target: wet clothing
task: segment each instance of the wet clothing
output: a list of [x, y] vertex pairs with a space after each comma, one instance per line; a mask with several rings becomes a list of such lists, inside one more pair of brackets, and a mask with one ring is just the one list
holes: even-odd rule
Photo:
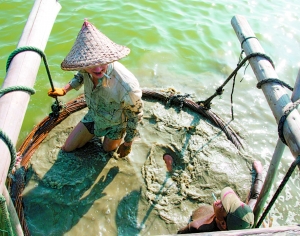
[[[210, 205], [203, 205], [205, 206], [200, 206], [197, 210], [193, 212], [192, 216], [192, 220], [186, 227], [179, 229], [178, 234], [193, 233], [207, 232], [220, 231], [216, 223], [216, 217], [214, 213], [213, 207]], [[263, 184], [262, 178], [262, 174], [257, 174], [256, 173], [255, 178], [250, 191], [248, 204], [252, 210], [253, 210], [260, 192], [262, 188]]]
[[213, 207], [210, 205], [203, 205], [193, 212], [192, 217], [192, 221], [185, 227], [181, 229], [177, 232], [178, 234], [193, 233], [207, 232], [220, 231], [216, 223], [214, 211]]
[[[115, 62], [108, 65], [107, 74], [109, 78], [104, 77], [98, 80], [98, 85], [95, 88], [92, 78], [90, 74], [84, 71], [79, 71], [69, 83], [71, 87], [77, 90], [84, 84], [84, 92], [87, 105], [89, 109], [88, 112], [81, 121], [83, 123], [90, 128], [89, 131], [94, 131], [94, 134], [99, 137], [106, 136], [111, 139], [120, 139], [126, 130], [125, 142], [130, 142], [138, 135], [137, 126], [142, 117], [143, 113], [142, 91], [137, 80], [134, 75], [119, 62]], [[87, 123], [94, 123], [94, 127]]]

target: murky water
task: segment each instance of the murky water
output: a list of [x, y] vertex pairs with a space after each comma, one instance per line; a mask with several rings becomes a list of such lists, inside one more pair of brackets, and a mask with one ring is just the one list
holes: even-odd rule
[[[178, 228], [186, 225], [190, 218], [191, 210], [196, 208], [200, 204], [211, 204], [213, 191], [218, 197], [221, 189], [229, 183], [233, 188], [237, 189], [240, 196], [245, 199], [251, 184], [251, 177], [250, 172], [253, 159], [247, 149], [239, 151], [226, 137], [220, 130], [198, 114], [185, 109], [179, 112], [177, 107], [167, 107], [156, 101], [145, 101], [145, 111], [143, 123], [139, 127], [142, 136], [136, 141], [130, 156], [122, 160], [114, 153], [105, 153], [98, 139], [94, 140], [79, 150], [71, 153], [65, 153], [60, 150], [69, 132], [82, 117], [86, 110], [74, 114], [52, 130], [32, 157], [27, 176], [27, 186], [23, 192], [24, 208], [30, 232], [34, 235], [80, 235], [83, 229], [87, 235], [138, 235], [172, 234], [177, 232]], [[173, 169], [170, 173], [167, 169], [163, 157], [164, 153], [170, 153], [173, 157]], [[70, 219], [66, 222], [59, 219]], [[40, 220], [47, 219], [47, 223]]]
[[[232, 17], [237, 14], [245, 16], [265, 51], [274, 61], [279, 79], [293, 86], [300, 65], [298, 52], [300, 39], [298, 11], [300, 6], [297, 0], [281, 1], [220, 1], [135, 1], [127, 2], [119, 0], [115, 1], [72, 1], [66, 0], [61, 2], [62, 8], [54, 25], [45, 51], [54, 81], [55, 86], [63, 86], [72, 76], [72, 72], [64, 72], [60, 70], [60, 64], [72, 45], [83, 21], [86, 17], [104, 33], [119, 44], [127, 45], [131, 50], [131, 54], [121, 62], [138, 77], [142, 87], [155, 88], [173, 87], [182, 93], [189, 93], [196, 100], [203, 100], [212, 95], [234, 69], [238, 61], [240, 50], [240, 44], [230, 23]], [[235, 119], [231, 124], [242, 137], [247, 145], [246, 160], [257, 159], [261, 160], [267, 169], [277, 141], [277, 126], [261, 90], [256, 88], [257, 81], [249, 66], [243, 79], [244, 69], [239, 72], [233, 97]], [[10, 53], [15, 49], [32, 6], [34, 2], [22, 1], [0, 1], [0, 43], [1, 47], [0, 62], [0, 83], [5, 76], [5, 64]], [[19, 140], [19, 145], [35, 125], [50, 112], [50, 107], [53, 101], [46, 94], [50, 86], [43, 64], [41, 66], [35, 86], [37, 92], [31, 99], [25, 118]], [[166, 178], [164, 170], [160, 171], [162, 159], [156, 160], [156, 156], [160, 156], [164, 149], [158, 148], [153, 143], [157, 141], [168, 140], [167, 135], [150, 136], [145, 130], [139, 142], [147, 143], [145, 150], [149, 149], [158, 154], [153, 156], [144, 154], [142, 161], [131, 160], [133, 167], [129, 168], [127, 163], [117, 165], [131, 170], [132, 175], [136, 175], [141, 182], [148, 178], [146, 173], [160, 172], [161, 178], [147, 182], [149, 186], [163, 185]], [[271, 211], [274, 221], [273, 225], [285, 225], [299, 223], [299, 195], [300, 183], [297, 169]], [[193, 210], [197, 204], [196, 198], [191, 205], [187, 204], [181, 207], [185, 215], [182, 219], [174, 213], [172, 218], [157, 207], [151, 213], [165, 217], [161, 226], [156, 226], [156, 233], [167, 228], [172, 234], [177, 227], [167, 221], [183, 223], [189, 211]], [[222, 161], [215, 154], [225, 137], [220, 137], [207, 146], [198, 154], [213, 158], [214, 165], [206, 165], [205, 157], [198, 172], [208, 168], [212, 171], [210, 176], [215, 176]], [[231, 120], [230, 107], [231, 84], [229, 82], [222, 97], [214, 99], [212, 109], [226, 121]], [[287, 147], [272, 194], [280, 183], [290, 164], [294, 160]], [[119, 202], [127, 193], [134, 199], [139, 199], [140, 194], [147, 194], [146, 190], [131, 189], [133, 195], [125, 182], [120, 188]], [[228, 145], [220, 152], [233, 163], [241, 163], [241, 158]], [[100, 216], [78, 217], [78, 224], [83, 231], [88, 227], [92, 227], [88, 222]], [[244, 175], [245, 181], [240, 188], [246, 190], [249, 165], [241, 165], [238, 175]], [[219, 176], [225, 176], [224, 183], [234, 184], [233, 175], [226, 171], [227, 176], [223, 173]], [[104, 228], [115, 228], [117, 234], [117, 226], [102, 220]], [[140, 231], [145, 235], [152, 232], [145, 222], [145, 229]], [[140, 225], [146, 216], [141, 214], [136, 218]], [[70, 93], [61, 100], [66, 101], [76, 95]], [[201, 148], [201, 142], [194, 141], [194, 149]], [[205, 198], [206, 193], [200, 192], [198, 185], [196, 193]], [[211, 130], [203, 124], [202, 133]], [[154, 197], [149, 193], [144, 199], [146, 201]], [[149, 208], [147, 201], [143, 209], [146, 213]], [[111, 214], [117, 214], [116, 208], [110, 210]], [[165, 181], [168, 187], [169, 181], [175, 181], [171, 178]], [[106, 168], [110, 168], [108, 161]], [[215, 187], [222, 187], [222, 183]], [[138, 154], [145, 153], [141, 150]], [[93, 232], [98, 232], [95, 227]], [[196, 163], [190, 160], [186, 162]]]

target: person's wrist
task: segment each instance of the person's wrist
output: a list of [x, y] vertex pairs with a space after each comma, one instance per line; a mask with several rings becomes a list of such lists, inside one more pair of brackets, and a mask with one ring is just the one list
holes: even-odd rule
[[124, 146], [129, 147], [131, 147], [132, 143], [133, 142], [124, 142]]

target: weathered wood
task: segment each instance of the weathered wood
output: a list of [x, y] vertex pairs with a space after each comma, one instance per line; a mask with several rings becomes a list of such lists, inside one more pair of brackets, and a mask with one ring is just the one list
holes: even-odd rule
[[[61, 8], [60, 4], [55, 0], [36, 0], [30, 14], [17, 47], [28, 46], [32, 46], [44, 51], [46, 45], [55, 20], [58, 13]], [[16, 144], [30, 98], [30, 93], [19, 91], [4, 94], [0, 99], [0, 129], [10, 138], [14, 145]], [[14, 57], [11, 63], [2, 86], [2, 89], [17, 85], [22, 86], [33, 87], [34, 85], [41, 60], [41, 55], [31, 51], [27, 51], [18, 54]], [[0, 193], [3, 193], [4, 186], [11, 160], [9, 150], [6, 144], [0, 138], [0, 151], [1, 155], [0, 162]]]
[[271, 236], [275, 235], [282, 236], [287, 236], [300, 235], [300, 229], [299, 225], [290, 226], [280, 226], [268, 228], [251, 229], [239, 230], [225, 231], [221, 231], [202, 233], [197, 233], [185, 234], [186, 236], [190, 236], [194, 235], [195, 236], [199, 235], [204, 236], [234, 236], [232, 235], [239, 236], [245, 236], [258, 235]]

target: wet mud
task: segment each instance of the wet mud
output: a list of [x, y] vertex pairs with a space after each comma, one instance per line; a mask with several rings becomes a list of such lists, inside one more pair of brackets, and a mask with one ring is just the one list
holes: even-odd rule
[[[218, 197], [222, 188], [229, 186], [236, 190], [242, 199], [246, 199], [251, 183], [251, 177], [250, 172], [253, 160], [248, 150], [239, 151], [220, 130], [202, 117], [194, 112], [184, 109], [180, 111], [175, 107], [167, 107], [156, 101], [146, 100], [143, 122], [139, 125], [140, 137], [136, 139], [132, 147], [132, 151], [126, 158], [119, 158], [116, 152], [105, 153], [102, 148], [101, 139], [95, 138], [82, 148], [70, 153], [63, 152], [60, 148], [72, 129], [88, 110], [84, 109], [73, 114], [53, 129], [32, 156], [26, 176], [26, 187], [22, 194], [26, 221], [32, 235], [142, 235], [175, 234], [177, 230], [187, 224], [193, 211], [201, 204], [209, 204], [213, 203], [212, 192]], [[167, 165], [163, 157], [166, 152], [172, 157], [172, 161]]]

